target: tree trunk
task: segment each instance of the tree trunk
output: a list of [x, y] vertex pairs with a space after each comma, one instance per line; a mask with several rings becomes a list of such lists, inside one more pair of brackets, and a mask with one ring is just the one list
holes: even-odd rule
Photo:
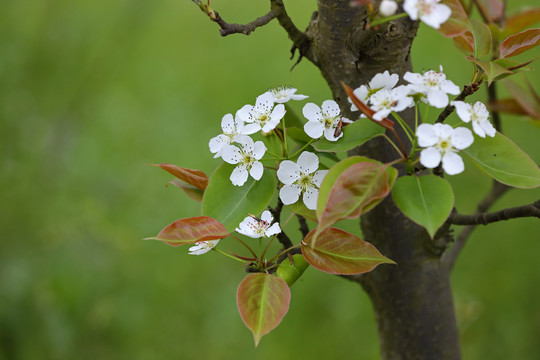
[[[394, 205], [392, 199], [388, 198], [360, 219], [365, 239], [378, 248], [383, 254], [396, 262], [398, 266], [384, 265], [367, 274], [348, 278], [361, 284], [369, 295], [374, 307], [380, 340], [382, 358], [390, 360], [413, 359], [439, 360], [446, 359], [460, 359], [459, 342], [448, 270], [439, 259], [447, 244], [432, 240], [424, 229], [408, 220]], [[341, 81], [354, 88], [366, 83], [377, 73], [388, 70], [401, 76], [411, 68], [409, 53], [418, 25], [406, 17], [380, 26], [380, 29], [366, 29], [366, 15], [363, 8], [351, 8], [349, 0], [318, 0], [318, 10], [306, 32], [311, 44], [303, 54], [317, 66], [333, 91], [334, 97], [346, 115], [350, 115], [349, 106]], [[384, 139], [376, 138], [357, 151], [380, 161], [388, 161], [396, 158], [397, 153]], [[410, 112], [408, 117], [407, 121], [412, 121]]]

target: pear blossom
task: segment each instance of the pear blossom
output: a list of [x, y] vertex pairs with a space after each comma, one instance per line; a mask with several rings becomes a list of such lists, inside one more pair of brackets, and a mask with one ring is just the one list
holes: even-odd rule
[[472, 133], [469, 129], [462, 127], [452, 128], [452, 126], [445, 124], [435, 123], [437, 124], [421, 124], [417, 129], [416, 133], [418, 140], [418, 146], [425, 147], [420, 154], [420, 163], [428, 168], [435, 168], [442, 162], [442, 166], [445, 172], [450, 175], [454, 175], [460, 173], [464, 170], [464, 164], [462, 158], [457, 154], [458, 150], [463, 150], [472, 144], [474, 140]]
[[214, 158], [217, 158], [221, 156], [221, 151], [224, 145], [229, 145], [233, 143], [238, 135], [242, 134], [244, 129], [244, 122], [237, 115], [233, 118], [232, 114], [225, 114], [222, 119], [221, 125], [223, 133], [211, 139], [209, 143], [210, 152], [215, 154]]
[[212, 249], [218, 244], [219, 240], [220, 239], [216, 240], [212, 240], [202, 241], [196, 242], [196, 245], [189, 248], [189, 254], [192, 255], [201, 255], [206, 253]]
[[[372, 95], [377, 92], [383, 89], [391, 90], [396, 84], [399, 80], [399, 74], [390, 74], [389, 71], [384, 71], [386, 72], [376, 74], [372, 79], [367, 85], [363, 85], [353, 91], [354, 95], [364, 103], [368, 103]], [[358, 111], [359, 109], [353, 104], [350, 98], [348, 99], [351, 104], [351, 111]]]
[[274, 96], [271, 92], [267, 92], [257, 97], [255, 106], [247, 104], [238, 111], [237, 116], [246, 123], [247, 123], [244, 128], [244, 134], [249, 135], [261, 130], [265, 133], [272, 131], [279, 123], [285, 114], [286, 110], [283, 104], [279, 104], [274, 107]]
[[467, 123], [472, 121], [472, 127], [474, 132], [479, 136], [483, 138], [487, 135], [491, 137], [494, 137], [496, 133], [495, 129], [488, 119], [489, 117], [489, 113], [485, 105], [481, 102], [477, 102], [473, 105], [468, 104], [462, 101], [454, 101], [451, 103], [456, 109], [456, 111], [461, 120]]
[[336, 128], [341, 120], [344, 124], [353, 122], [341, 116], [340, 115], [340, 109], [337, 103], [332, 100], [327, 100], [322, 103], [321, 109], [318, 105], [311, 103], [306, 104], [303, 109], [303, 115], [309, 120], [304, 126], [305, 133], [312, 138], [317, 139], [321, 137], [324, 133], [325, 138], [331, 141], [336, 141], [344, 135], [341, 132], [336, 138], [335, 133]]
[[391, 90], [382, 89], [372, 95], [370, 101], [371, 104], [370, 108], [377, 112], [372, 116], [375, 120], [379, 121], [388, 116], [393, 111], [398, 112], [410, 107], [414, 106], [414, 100], [409, 96], [410, 89], [406, 86], [400, 86]]
[[279, 196], [284, 205], [289, 205], [297, 202], [301, 194], [303, 194], [303, 201], [307, 208], [312, 210], [316, 210], [319, 190], [321, 183], [329, 170], [317, 170], [319, 165], [319, 160], [318, 156], [310, 152], [304, 151], [299, 157], [297, 163], [289, 160], [282, 161], [277, 171], [277, 178], [285, 185], [280, 189]]
[[426, 72], [422, 75], [417, 73], [406, 72], [403, 78], [410, 83], [411, 93], [420, 93], [425, 95], [429, 104], [437, 108], [444, 108], [449, 104], [448, 94], [456, 95], [460, 93], [460, 88], [451, 81], [446, 79], [446, 76], [443, 72], [442, 66], [440, 66], [440, 72], [436, 72], [432, 70]]
[[239, 233], [248, 236], [252, 238], [269, 237], [280, 233], [281, 231], [278, 221], [272, 225], [273, 217], [269, 210], [265, 210], [261, 215], [261, 219], [258, 219], [252, 216], [248, 216], [241, 222], [236, 230]]
[[397, 10], [398, 6], [396, 2], [392, 0], [382, 0], [379, 7], [379, 13], [385, 17], [391, 16], [394, 15]]
[[439, 29], [440, 25], [448, 20], [452, 12], [449, 6], [440, 3], [441, 0], [405, 0], [403, 6], [404, 11], [406, 12], [412, 20], [417, 20], [418, 18], [427, 25], [436, 29]]
[[243, 147], [240, 149], [233, 145], [225, 145], [222, 150], [222, 157], [224, 161], [230, 164], [237, 164], [230, 177], [232, 183], [237, 186], [241, 186], [248, 180], [248, 174], [252, 176], [255, 180], [259, 180], [262, 177], [264, 169], [262, 163], [258, 161], [262, 158], [267, 149], [262, 141], [254, 142], [248, 135], [241, 135], [236, 138], [235, 142], [239, 143]]
[[309, 97], [305, 95], [299, 94], [295, 94], [298, 89], [287, 86], [280, 86], [280, 87], [269, 89], [271, 90], [267, 91], [273, 95], [274, 102], [279, 103], [285, 103], [291, 100], [303, 100]]

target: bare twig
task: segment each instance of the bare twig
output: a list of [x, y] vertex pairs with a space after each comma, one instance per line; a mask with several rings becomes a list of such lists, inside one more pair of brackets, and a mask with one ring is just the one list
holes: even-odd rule
[[[281, 222], [281, 213], [283, 208], [283, 204], [280, 198], [278, 196], [278, 202], [275, 208], [270, 208], [269, 210], [274, 218], [275, 221], [280, 222]], [[292, 246], [294, 246], [293, 245], [290, 239], [283, 230], [278, 234], [277, 233], [277, 238], [281, 244], [282, 244], [284, 249], [286, 249]]]
[[300, 228], [299, 229], [303, 236], [304, 239], [310, 231], [305, 218], [300, 215], [297, 215], [298, 220], [300, 224]]
[[[479, 85], [481, 84], [483, 80], [479, 80], [479, 81], [469, 85], [464, 86], [463, 91], [453, 100], [456, 101], [462, 101], [468, 96], [473, 94], [479, 89]], [[441, 113], [438, 118], [436, 122], [441, 123], [453, 112], [455, 108], [454, 106], [449, 104], [446, 107]]]
[[[461, 251], [464, 247], [469, 237], [475, 229], [476, 225], [468, 225], [470, 226], [465, 226], [457, 237], [453, 246], [445, 252], [441, 258], [441, 262], [447, 266], [450, 271], [452, 269]], [[506, 185], [493, 181], [492, 189], [488, 195], [478, 205], [476, 214], [481, 214], [487, 211], [509, 188]]]
[[478, 213], [470, 215], [462, 215], [455, 212], [451, 214], [447, 221], [455, 225], [486, 225], [491, 223], [515, 218], [528, 217], [536, 217], [540, 219], [540, 199], [534, 203], [517, 207], [509, 208], [490, 213]]

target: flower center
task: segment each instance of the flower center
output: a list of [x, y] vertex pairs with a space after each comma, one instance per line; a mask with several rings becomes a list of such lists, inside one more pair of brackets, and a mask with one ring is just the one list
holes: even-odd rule
[[428, 15], [432, 12], [433, 6], [433, 4], [429, 2], [424, 0], [420, 0], [417, 5], [417, 10], [418, 8], [419, 15]]
[[298, 180], [294, 182], [296, 183], [295, 184], [299, 185], [302, 189], [304, 191], [308, 190], [311, 187], [315, 187], [315, 185], [312, 180], [312, 175], [308, 174], [302, 174]]
[[438, 143], [437, 147], [441, 153], [443, 155], [448, 152], [450, 152], [452, 151], [452, 147], [451, 143], [449, 139], [443, 139]]

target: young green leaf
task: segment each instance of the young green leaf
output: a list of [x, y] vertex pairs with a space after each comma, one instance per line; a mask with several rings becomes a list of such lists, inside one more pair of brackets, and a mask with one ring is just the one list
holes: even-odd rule
[[290, 288], [305, 271], [308, 268], [309, 264], [301, 254], [296, 254], [292, 256], [294, 262], [292, 265], [289, 259], [285, 259], [279, 266], [277, 270], [277, 276], [286, 281], [286, 282]]
[[514, 35], [512, 35], [505, 39], [501, 44], [499, 48], [500, 57], [502, 58], [514, 56], [522, 53], [540, 44], [540, 28], [535, 28], [533, 29], [529, 29]]
[[185, 168], [170, 164], [163, 163], [161, 164], [150, 164], [150, 165], [158, 167], [168, 172], [179, 179], [202, 190], [205, 190], [208, 184], [208, 177], [204, 172], [197, 170]]
[[471, 146], [462, 151], [482, 170], [490, 176], [502, 183], [513, 187], [522, 188], [535, 188], [540, 186], [540, 170], [537, 164], [513, 142], [502, 134], [498, 133], [493, 137], [488, 137], [476, 140]]
[[255, 273], [246, 276], [237, 288], [237, 306], [242, 319], [244, 323], [250, 330], [253, 334], [256, 347], [259, 343], [261, 338], [279, 325], [279, 324], [288, 311], [291, 295], [289, 287], [284, 280], [274, 275], [263, 273]]
[[384, 134], [385, 130], [383, 127], [365, 119], [360, 119], [342, 128], [344, 136], [337, 141], [330, 141], [325, 138], [323, 138], [314, 144], [315, 149], [319, 151], [336, 152], [342, 152], [350, 150], [360, 145], [377, 136]]
[[425, 228], [432, 238], [438, 229], [446, 220], [450, 214], [454, 206], [454, 196], [452, 188], [448, 181], [443, 178], [433, 175], [425, 176], [403, 176], [398, 179], [392, 191], [392, 196], [396, 204], [401, 211], [412, 220]]
[[474, 40], [474, 54], [476, 58], [479, 58], [490, 54], [492, 40], [491, 31], [487, 25], [475, 19], [471, 19], [471, 24]]
[[222, 223], [228, 231], [234, 231], [241, 221], [249, 214], [258, 215], [264, 210], [272, 198], [276, 188], [276, 181], [273, 175], [265, 171], [261, 179], [257, 181], [250, 177], [243, 186], [234, 186], [229, 178], [234, 168], [234, 165], [223, 163], [216, 170], [212, 176], [203, 198], [202, 209], [202, 214], [216, 219]]
[[309, 264], [322, 271], [332, 274], [350, 275], [355, 274], [359, 274], [371, 271], [378, 265], [383, 263], [396, 264], [393, 261], [385, 257], [372, 245], [364, 241], [355, 235], [337, 228], [327, 228], [318, 234], [315, 242], [315, 234], [317, 229], [312, 230], [305, 238], [302, 243], [302, 253]]
[[204, 241], [221, 239], [229, 236], [229, 234], [224, 226], [218, 221], [210, 217], [204, 216], [180, 219], [167, 226], [155, 237], [146, 238], [145, 240], [156, 240], [164, 242], [172, 246], [178, 246], [186, 244], [191, 244], [200, 241]]
[[318, 222], [316, 212], [313, 210], [308, 209], [305, 205], [303, 201], [297, 201], [296, 203], [289, 205], [290, 210], [294, 213], [298, 215], [302, 216], [308, 220], [312, 221], [316, 223]]

